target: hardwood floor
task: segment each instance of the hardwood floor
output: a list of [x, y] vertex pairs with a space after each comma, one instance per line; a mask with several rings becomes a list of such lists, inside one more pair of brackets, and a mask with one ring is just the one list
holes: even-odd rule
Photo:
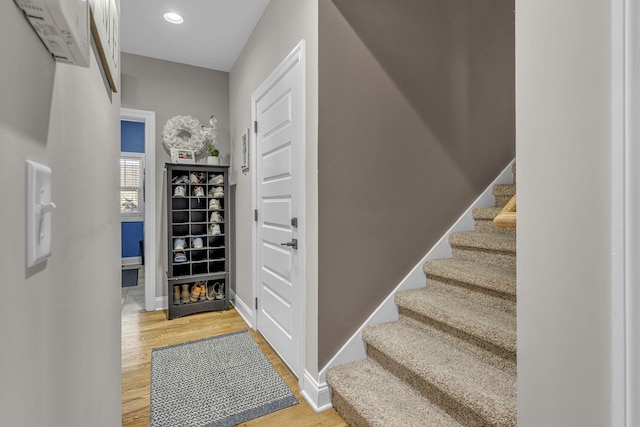
[[244, 426], [291, 426], [302, 427], [307, 426], [342, 427], [347, 425], [333, 409], [316, 414], [301, 395], [296, 379], [271, 348], [258, 333], [251, 330], [235, 310], [197, 314], [168, 321], [165, 311], [145, 312], [137, 306], [128, 304], [123, 307], [122, 322], [122, 426], [127, 427], [141, 426], [148, 427], [150, 420], [149, 403], [151, 350], [155, 348], [242, 330], [249, 330], [270, 360], [295, 394], [300, 403], [289, 408], [240, 424]]

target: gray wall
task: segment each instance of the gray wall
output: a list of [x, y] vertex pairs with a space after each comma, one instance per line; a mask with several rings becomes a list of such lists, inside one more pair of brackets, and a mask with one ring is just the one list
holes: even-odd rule
[[[0, 7], [0, 50], [3, 59], [0, 69], [0, 131], [3, 153], [0, 157], [0, 179], [2, 183], [0, 210], [0, 232], [4, 243], [0, 247], [0, 338], [0, 410], [2, 425], [24, 427], [40, 425], [77, 427], [96, 426], [113, 427], [121, 423], [120, 356], [120, 224], [118, 195], [119, 123], [120, 98], [116, 93], [110, 103], [93, 53], [89, 69], [55, 63], [14, 3], [4, 1]], [[25, 249], [25, 162], [26, 158], [50, 166], [53, 172], [52, 197], [58, 208], [53, 213], [52, 256], [47, 262], [26, 270]]]
[[319, 2], [319, 232], [318, 304], [319, 320], [319, 366], [324, 366], [348, 338], [514, 156], [514, 1], [375, 0], [371, 1], [334, 0]]
[[271, 0], [258, 24], [230, 73], [230, 124], [234, 163], [232, 170], [233, 183], [237, 183], [236, 200], [236, 240], [235, 255], [237, 262], [236, 290], [237, 298], [249, 307], [253, 307], [252, 231], [254, 226], [252, 208], [253, 195], [252, 184], [254, 170], [244, 174], [239, 171], [241, 152], [240, 137], [251, 124], [251, 95], [303, 38], [306, 43], [306, 114], [305, 118], [306, 134], [305, 184], [306, 212], [306, 259], [302, 261], [306, 268], [305, 290], [306, 294], [305, 320], [306, 340], [306, 367], [313, 376], [317, 373], [317, 190], [317, 70], [318, 5], [316, 0]]
[[[167, 120], [176, 115], [191, 115], [207, 126], [210, 115], [214, 114], [218, 120], [217, 139], [222, 159], [228, 160], [229, 152], [229, 73], [213, 70], [126, 53], [122, 53], [122, 107], [153, 111], [156, 115], [156, 196], [157, 227], [156, 236], [157, 247], [156, 254], [158, 262], [156, 269], [156, 296], [167, 296], [166, 279], [167, 263], [166, 206], [166, 192], [164, 164], [170, 161], [170, 156], [164, 148], [161, 133]], [[201, 153], [199, 160], [207, 154]]]
[[518, 245], [518, 426], [611, 426], [611, 324], [612, 240], [611, 208], [611, 93], [610, 0], [573, 0], [562, 2], [550, 0], [518, 0], [516, 33], [517, 73]]

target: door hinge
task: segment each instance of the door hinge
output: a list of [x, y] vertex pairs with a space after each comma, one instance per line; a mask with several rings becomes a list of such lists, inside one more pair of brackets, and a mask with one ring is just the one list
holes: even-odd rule
[[258, 122], [256, 121], [254, 121], [254, 133], [256, 133], [257, 135], [258, 131]]
[[255, 301], [255, 308], [257, 311], [258, 307], [258, 299], [256, 296]]
[[254, 211], [254, 221], [257, 222], [258, 220], [258, 211], [256, 208]]

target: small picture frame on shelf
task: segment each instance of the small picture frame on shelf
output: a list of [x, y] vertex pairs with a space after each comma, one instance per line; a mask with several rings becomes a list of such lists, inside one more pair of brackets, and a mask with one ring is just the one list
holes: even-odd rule
[[171, 158], [172, 163], [180, 163], [195, 164], [195, 154], [193, 150], [188, 150], [171, 148], [170, 152]]
[[248, 172], [250, 168], [249, 164], [250, 160], [250, 130], [248, 127], [246, 131], [241, 138], [242, 143], [241, 164], [241, 171], [244, 173]]

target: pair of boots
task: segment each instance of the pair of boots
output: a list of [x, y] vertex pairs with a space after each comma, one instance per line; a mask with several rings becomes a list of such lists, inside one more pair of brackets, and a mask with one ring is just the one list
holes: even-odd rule
[[[173, 304], [176, 305], [188, 303], [190, 299], [190, 294], [188, 288], [189, 284], [184, 284], [180, 285], [175, 285], [174, 288]], [[181, 290], [182, 287], [182, 292]]]

